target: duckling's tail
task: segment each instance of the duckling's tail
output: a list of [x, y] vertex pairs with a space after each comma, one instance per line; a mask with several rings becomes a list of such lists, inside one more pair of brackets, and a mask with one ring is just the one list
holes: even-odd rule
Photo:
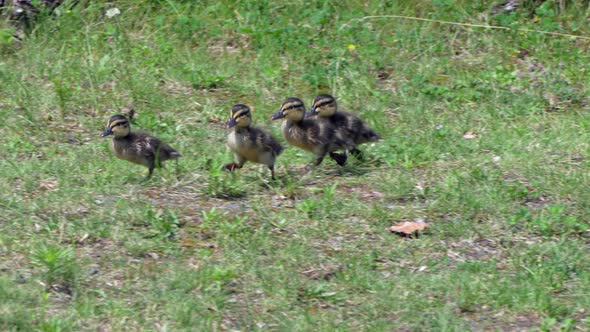
[[372, 131], [368, 131], [370, 132], [366, 132], [364, 136], [367, 141], [376, 141], [382, 138], [376, 133]]
[[360, 138], [361, 138], [357, 144], [368, 142], [373, 142], [379, 140], [381, 137], [375, 132], [372, 129], [365, 125], [363, 129], [360, 134]]
[[280, 143], [272, 138], [271, 138], [268, 143], [271, 149], [273, 154], [276, 156], [278, 156], [283, 152], [284, 148]]

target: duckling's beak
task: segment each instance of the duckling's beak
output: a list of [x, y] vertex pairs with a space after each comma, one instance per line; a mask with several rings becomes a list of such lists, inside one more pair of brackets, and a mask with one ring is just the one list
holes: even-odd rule
[[226, 125], [226, 129], [228, 129], [234, 127], [237, 123], [236, 119], [235, 118], [231, 118], [227, 123]]
[[274, 114], [272, 115], [271, 120], [273, 120], [273, 121], [281, 119], [285, 117], [284, 111], [280, 110], [278, 111]]
[[103, 137], [111, 135], [113, 132], [111, 127], [108, 127], [104, 132], [99, 135], [102, 137]]
[[309, 116], [317, 115], [318, 113], [316, 109], [317, 108], [311, 108], [306, 114]]

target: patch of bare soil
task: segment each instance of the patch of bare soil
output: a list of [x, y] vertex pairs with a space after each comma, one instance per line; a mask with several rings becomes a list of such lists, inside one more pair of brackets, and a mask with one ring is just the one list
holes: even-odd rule
[[219, 56], [230, 54], [235, 54], [248, 49], [250, 45], [250, 36], [243, 34], [238, 34], [229, 39], [224, 38], [213, 42], [208, 45], [208, 50], [212, 55]]
[[[246, 282], [237, 281], [228, 285], [226, 289], [230, 295], [228, 301], [228, 305], [232, 307], [232, 310], [225, 310], [221, 324], [223, 330], [231, 331], [229, 330], [248, 330], [244, 325], [242, 317], [248, 317], [261, 316], [264, 314], [264, 310], [269, 310], [264, 308], [268, 298], [265, 292], [261, 289], [247, 290], [241, 285]], [[275, 325], [270, 322], [257, 322], [256, 325], [260, 328], [268, 328]]]
[[205, 197], [201, 189], [196, 186], [190, 185], [175, 187], [152, 187], [141, 190], [138, 195], [139, 199], [150, 202], [154, 207], [164, 209], [174, 209], [182, 224], [201, 221], [202, 215], [202, 211], [208, 211], [214, 208], [223, 213], [227, 213], [233, 215], [241, 214], [251, 211], [245, 204], [238, 200], [229, 200]]
[[155, 207], [164, 208], [186, 208], [191, 207], [195, 209], [202, 208], [203, 196], [198, 187], [189, 186], [175, 187], [151, 187], [143, 189], [138, 193], [139, 197], [148, 201]]
[[0, 251], [0, 256], [2, 256], [2, 259], [0, 259], [0, 274], [6, 274], [13, 275], [15, 283], [20, 284], [27, 282], [27, 279], [31, 277], [31, 269], [26, 268], [30, 263], [29, 259], [23, 255], [15, 251]]
[[540, 323], [541, 318], [538, 313], [519, 313], [517, 314], [507, 313], [503, 311], [496, 312], [486, 311], [485, 305], [481, 312], [471, 313], [464, 318], [470, 323], [472, 331], [526, 331], [538, 328]]
[[527, 197], [523, 203], [521, 204], [523, 205], [530, 208], [537, 210], [540, 210], [551, 202], [548, 196], [543, 194], [542, 194], [537, 197]]
[[371, 186], [367, 184], [360, 184], [355, 186], [347, 185], [341, 185], [340, 188], [343, 192], [355, 195], [362, 201], [365, 202], [370, 201], [379, 200], [385, 197], [384, 193], [375, 189]]
[[474, 260], [486, 260], [495, 259], [499, 260], [504, 257], [501, 246], [496, 239], [480, 238], [476, 239], [463, 239], [457, 242], [448, 243], [447, 257], [453, 261], [461, 263]]
[[506, 183], [510, 183], [515, 184], [517, 183], [523, 187], [523, 189], [527, 191], [526, 197], [525, 197], [521, 205], [534, 209], [541, 209], [547, 205], [551, 203], [551, 198], [543, 193], [539, 193], [528, 181], [525, 177], [519, 174], [512, 172], [503, 172], [503, 178]]
[[323, 280], [327, 281], [333, 278], [337, 273], [341, 271], [343, 266], [340, 264], [333, 264], [329, 263], [327, 264], [321, 264], [317, 266], [307, 268], [301, 272], [302, 275], [312, 280]]
[[192, 95], [194, 91], [193, 87], [187, 84], [183, 84], [177, 81], [165, 80], [160, 81], [160, 85], [165, 92], [169, 95], [176, 97], [182, 96], [183, 97], [187, 97]]
[[76, 252], [78, 257], [89, 262], [88, 269], [82, 272], [85, 282], [91, 283], [96, 287], [110, 289], [114, 291], [123, 284], [125, 277], [125, 272], [120, 269], [113, 268], [113, 259], [124, 259], [129, 260], [131, 259], [124, 250], [121, 245], [111, 240], [99, 238], [87, 237], [84, 236], [76, 240], [77, 247]]

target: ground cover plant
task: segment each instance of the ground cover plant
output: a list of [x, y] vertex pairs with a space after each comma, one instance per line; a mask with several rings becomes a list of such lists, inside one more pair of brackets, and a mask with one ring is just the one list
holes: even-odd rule
[[[535, 30], [590, 37], [587, 3], [546, 1], [533, 8], [492, 15], [489, 1], [202, 1], [146, 1], [85, 2], [56, 9], [52, 15], [40, 15], [23, 40], [13, 40], [9, 23], [0, 27], [0, 329], [53, 331], [110, 330], [341, 330], [346, 331], [437, 330], [590, 330], [590, 207], [589, 39], [545, 34]], [[234, 103], [251, 105], [255, 124], [280, 135], [278, 124], [269, 121], [285, 97], [297, 96], [308, 103], [320, 92], [336, 95], [341, 106], [361, 116], [383, 137], [378, 143], [362, 146], [368, 161], [352, 161], [342, 169], [329, 159], [307, 175], [301, 169], [313, 156], [289, 146], [278, 159], [276, 181], [271, 181], [263, 165], [250, 164], [231, 174], [221, 168], [233, 159], [226, 149], [224, 124]], [[133, 128], [148, 130], [181, 151], [179, 176], [171, 164], [146, 182], [147, 169], [113, 158], [107, 140], [98, 136], [111, 115], [134, 110]], [[430, 224], [419, 236], [403, 238], [389, 231], [391, 225], [406, 221]], [[512, 28], [505, 31], [378, 16], [397, 15]]]

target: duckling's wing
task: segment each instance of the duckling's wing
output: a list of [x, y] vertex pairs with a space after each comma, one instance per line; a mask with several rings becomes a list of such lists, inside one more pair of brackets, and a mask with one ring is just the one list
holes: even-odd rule
[[177, 151], [167, 144], [156, 137], [155, 137], [143, 132], [137, 132], [135, 142], [134, 144], [138, 153], [148, 159], [156, 159], [160, 161], [163, 161], [171, 159], [175, 159], [181, 156]]
[[314, 123], [308, 127], [308, 140], [314, 145], [323, 147], [326, 151], [331, 152], [339, 150], [344, 150], [350, 147], [350, 140], [347, 136], [342, 134], [330, 121], [312, 121]]
[[353, 138], [359, 134], [362, 129], [363, 125], [362, 120], [355, 115], [348, 113], [339, 111], [330, 118], [335, 127], [349, 137]]
[[283, 151], [283, 147], [281, 145], [271, 134], [259, 129], [255, 128], [251, 128], [251, 131], [254, 137], [254, 142], [255, 140], [257, 146], [261, 147], [264, 151], [268, 151], [274, 153], [275, 155], [279, 155]]
[[299, 124], [305, 133], [304, 137], [310, 145], [317, 146], [326, 144], [331, 138], [334, 134], [334, 130], [332, 126], [327, 123], [322, 123], [315, 121], [311, 119], [305, 118]]
[[379, 135], [372, 130], [364, 121], [354, 114], [345, 112], [337, 112], [333, 117], [336, 126], [345, 130], [346, 134], [353, 139], [356, 144], [359, 144], [371, 141], [375, 141], [379, 139]]

